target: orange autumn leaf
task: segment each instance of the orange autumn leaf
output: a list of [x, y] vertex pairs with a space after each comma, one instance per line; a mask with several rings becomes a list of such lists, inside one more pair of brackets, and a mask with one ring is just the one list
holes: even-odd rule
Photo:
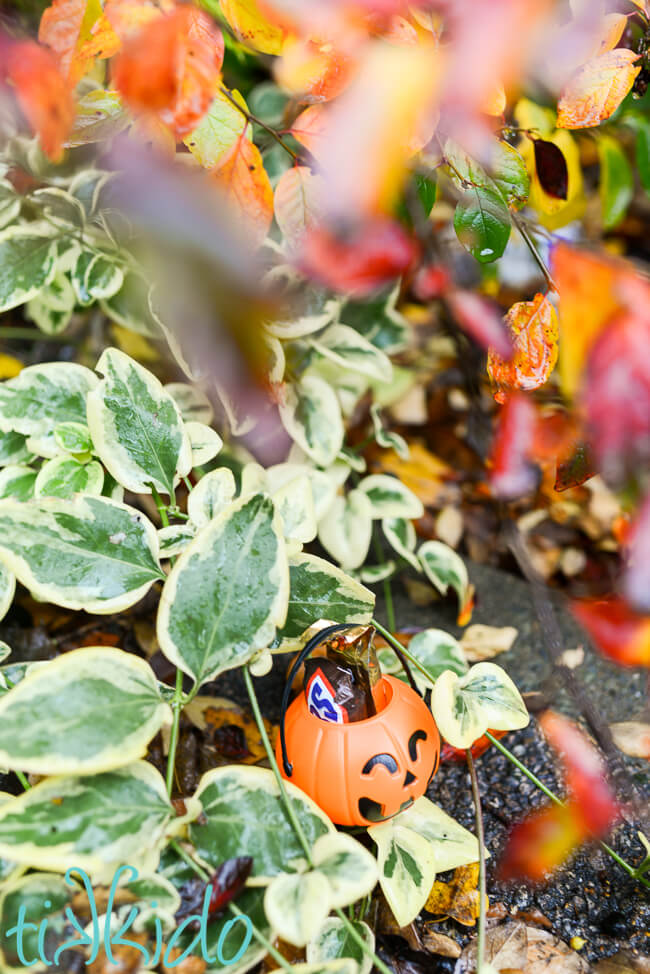
[[497, 388], [494, 399], [501, 403], [505, 402], [508, 392], [515, 389], [526, 390], [537, 389], [547, 381], [556, 363], [558, 354], [558, 322], [556, 313], [547, 296], [539, 293], [530, 302], [518, 302], [511, 307], [505, 319], [513, 340], [514, 349], [510, 360], [502, 359], [495, 350], [490, 349], [487, 364], [488, 374]]
[[633, 63], [639, 58], [635, 52], [627, 49], [614, 49], [591, 59], [579, 68], [570, 80], [562, 93], [558, 105], [557, 127], [571, 129], [595, 126], [610, 117], [630, 91], [641, 68]]
[[193, 130], [207, 111], [214, 97], [224, 53], [223, 36], [206, 15], [187, 5], [148, 23], [139, 31], [128, 38], [121, 53], [113, 64], [113, 81], [127, 103], [136, 111], [157, 113], [178, 139]]
[[152, 0], [106, 0], [104, 7], [104, 13], [119, 38], [123, 41], [131, 34], [136, 32], [151, 22], [160, 18], [162, 14], [171, 12], [175, 6], [172, 0], [161, 0], [157, 3]]
[[479, 867], [477, 862], [455, 868], [451, 881], [447, 882], [435, 880], [424, 907], [426, 911], [437, 916], [447, 916], [451, 917], [464, 926], [475, 926], [479, 913], [479, 893], [478, 889]]
[[299, 142], [314, 156], [318, 157], [325, 145], [328, 109], [324, 106], [317, 104], [309, 107], [296, 118], [290, 130], [295, 139]]
[[258, 148], [245, 135], [241, 135], [221, 166], [214, 173], [214, 178], [232, 205], [236, 215], [255, 246], [261, 245], [269, 230], [273, 216], [273, 191]]
[[615, 597], [607, 600], [595, 601], [577, 601], [572, 603], [573, 612], [592, 638], [598, 649], [605, 655], [624, 666], [650, 666], [650, 616], [638, 614], [628, 607], [622, 599]]
[[53, 51], [58, 61], [62, 74], [74, 86], [84, 75], [97, 57], [111, 57], [118, 51], [120, 42], [110, 22], [103, 13], [99, 0], [53, 0], [52, 4], [43, 12], [39, 28], [39, 40]]
[[58, 67], [55, 57], [50, 51], [33, 41], [24, 41], [10, 45], [6, 60], [6, 75], [14, 87], [18, 103], [33, 132], [39, 136], [43, 151], [52, 161], [59, 161], [63, 152], [63, 144], [73, 126], [75, 115], [75, 106], [68, 87]]
[[330, 100], [342, 92], [349, 80], [353, 66], [350, 57], [334, 49], [331, 44], [318, 44], [310, 40], [297, 40], [284, 46], [283, 57], [276, 62], [275, 71], [276, 80], [281, 87], [293, 94], [300, 95], [303, 102], [322, 102]]

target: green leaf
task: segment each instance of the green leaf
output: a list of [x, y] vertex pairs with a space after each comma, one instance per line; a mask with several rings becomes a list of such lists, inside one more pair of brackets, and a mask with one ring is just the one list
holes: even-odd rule
[[509, 212], [498, 190], [480, 187], [465, 190], [456, 208], [454, 218], [454, 227], [460, 243], [481, 263], [491, 262], [502, 256], [509, 239], [511, 226]]
[[[31, 960], [38, 958], [38, 941], [39, 921], [46, 919], [49, 936], [63, 936], [65, 921], [63, 911], [79, 888], [73, 883], [68, 885], [62, 877], [46, 873], [35, 872], [14, 880], [4, 886], [0, 895], [0, 929], [5, 932], [16, 928], [21, 911], [25, 919], [38, 918], [33, 928], [26, 924], [23, 939], [23, 957]], [[25, 968], [17, 952], [17, 935], [8, 938], [5, 933], [0, 940], [0, 966], [4, 972], [33, 971], [47, 969], [41, 964]]]
[[298, 383], [286, 387], [286, 399], [279, 409], [281, 420], [286, 430], [301, 449], [305, 451], [318, 466], [327, 467], [333, 462], [343, 444], [344, 430], [340, 407], [335, 393], [329, 384], [316, 375], [304, 375]]
[[[14, 861], [0, 856], [0, 885], [6, 885], [25, 871], [26, 867], [22, 864], [18, 864]], [[14, 796], [6, 792], [0, 792], [0, 806], [8, 801], [12, 800]]]
[[276, 627], [285, 623], [289, 590], [289, 574], [280, 520], [269, 497], [263, 494], [255, 494], [232, 503], [206, 525], [180, 556], [163, 587], [158, 615], [157, 630], [160, 647], [166, 656], [199, 684], [215, 678], [221, 672], [244, 664], [259, 650], [267, 647], [274, 637]]
[[88, 250], [83, 250], [79, 255], [71, 276], [72, 285], [79, 303], [87, 306], [96, 300], [110, 298], [118, 293], [123, 285], [124, 277], [122, 269], [115, 261], [104, 255]]
[[58, 424], [68, 421], [86, 423], [86, 395], [97, 385], [98, 379], [89, 369], [74, 363], [53, 362], [29, 367], [22, 370], [19, 375], [0, 384], [0, 427], [4, 432], [15, 431], [28, 436], [43, 436], [53, 431]]
[[354, 489], [346, 495], [337, 495], [329, 511], [319, 523], [319, 540], [330, 555], [346, 569], [353, 570], [359, 568], [367, 556], [372, 535], [372, 527], [373, 507], [367, 495], [360, 489]]
[[[354, 960], [359, 966], [359, 974], [370, 974], [373, 965], [372, 958], [365, 954], [356, 941], [352, 938], [344, 921], [338, 917], [328, 917], [314, 938], [306, 946], [306, 959], [309, 964], [320, 964], [341, 958], [348, 958]], [[371, 952], [375, 951], [375, 937], [373, 932], [365, 922], [356, 920], [351, 922], [356, 932], [364, 941]]]
[[323, 356], [344, 369], [376, 379], [382, 382], [390, 381], [392, 374], [392, 364], [386, 354], [380, 350], [351, 327], [343, 324], [332, 324], [316, 338], [311, 338], [308, 343]]
[[374, 594], [341, 570], [327, 561], [311, 554], [301, 553], [289, 558], [290, 590], [287, 617], [284, 627], [276, 636], [285, 651], [298, 647], [300, 637], [318, 620], [325, 619], [338, 623], [346, 622], [364, 624], [370, 622], [374, 611], [375, 599]]
[[54, 434], [55, 442], [61, 449], [67, 453], [76, 454], [89, 454], [92, 450], [93, 446], [89, 430], [86, 424], [72, 422], [60, 423], [55, 429]]
[[467, 672], [468, 666], [462, 646], [454, 637], [440, 629], [430, 628], [417, 633], [411, 640], [409, 644], [409, 653], [415, 657], [425, 669], [429, 675], [429, 680], [418, 670], [413, 666], [413, 675], [421, 690], [432, 687], [439, 676], [447, 669], [461, 675]]
[[124, 277], [124, 281], [120, 290], [108, 299], [100, 299], [100, 305], [105, 314], [113, 321], [146, 337], [159, 339], [163, 338], [160, 326], [150, 311], [149, 300], [150, 287], [146, 280], [139, 274], [135, 272], [127, 272]]
[[0, 621], [4, 618], [12, 604], [15, 592], [16, 579], [13, 573], [0, 561]]
[[338, 831], [323, 836], [316, 841], [312, 851], [312, 860], [314, 867], [319, 873], [327, 878], [329, 889], [329, 908], [345, 907], [371, 893], [377, 882], [378, 876], [377, 864], [373, 855], [352, 836]]
[[0, 181], [0, 229], [4, 228], [13, 221], [20, 211], [21, 205], [21, 201], [12, 184], [7, 180], [2, 178]]
[[30, 198], [39, 208], [41, 212], [47, 220], [64, 230], [68, 231], [72, 228], [81, 229], [85, 223], [85, 212], [83, 207], [77, 199], [64, 189], [53, 186], [37, 189], [31, 194]]
[[42, 299], [42, 292], [26, 304], [25, 311], [26, 316], [35, 323], [44, 334], [51, 335], [57, 335], [65, 331], [72, 318], [73, 308], [65, 310], [58, 310]]
[[[233, 923], [233, 917], [227, 909], [220, 915], [212, 915], [206, 929], [205, 947], [209, 965], [206, 974], [222, 974], [226, 971], [230, 974], [244, 974], [258, 965], [267, 953], [266, 948], [259, 945], [253, 936], [242, 957], [233, 964], [229, 960], [237, 955], [246, 937], [246, 927], [243, 921]], [[236, 905], [251, 921], [254, 926], [269, 940], [273, 940], [274, 934], [268, 922], [263, 908], [264, 890], [256, 888], [247, 888], [237, 897]], [[188, 949], [197, 936], [195, 929], [180, 934], [174, 946], [182, 950]], [[201, 949], [197, 946], [190, 955], [201, 959], [196, 968], [201, 970], [205, 958]], [[220, 958], [224, 960], [227, 966], [222, 965]], [[192, 872], [187, 878], [195, 878]]]
[[0, 471], [0, 499], [11, 498], [21, 502], [27, 501], [34, 495], [37, 472], [29, 466], [23, 465], [9, 465]]
[[392, 560], [387, 560], [381, 564], [375, 565], [370, 565], [366, 564], [360, 569], [359, 574], [361, 581], [367, 584], [375, 584], [393, 576], [396, 570], [396, 563]]
[[359, 482], [358, 489], [366, 495], [371, 505], [371, 516], [376, 519], [395, 518], [420, 518], [424, 512], [424, 508], [420, 499], [397, 478], [389, 475], [381, 474], [376, 474], [364, 478]]
[[175, 813], [166, 794], [164, 781], [157, 770], [148, 762], [139, 761], [115, 770], [87, 776], [56, 776], [47, 779], [11, 801], [0, 806], [0, 856], [10, 851], [15, 861], [64, 873], [71, 865], [85, 870], [95, 882], [110, 881], [117, 864], [126, 863], [149, 871], [156, 868], [165, 828]]
[[116, 768], [143, 756], [148, 743], [162, 725], [171, 719], [169, 707], [161, 698], [155, 676], [147, 663], [132, 654], [110, 647], [77, 649], [35, 668], [15, 687], [0, 698], [0, 765], [41, 774], [96, 772]]
[[388, 822], [372, 827], [367, 831], [377, 846], [380, 886], [399, 927], [407, 926], [418, 914], [425, 903], [435, 878], [436, 867], [433, 848], [427, 839], [408, 828], [395, 823], [397, 816]]
[[76, 104], [77, 113], [73, 127], [66, 142], [66, 146], [75, 147], [98, 142], [107, 142], [129, 125], [129, 117], [122, 104], [119, 94], [115, 91], [107, 91], [103, 89], [95, 89], [88, 92], [79, 99]]
[[633, 117], [626, 116], [625, 121], [632, 124], [636, 131], [635, 153], [640, 182], [647, 194], [650, 195], [650, 119], [645, 115], [635, 113]]
[[209, 399], [201, 389], [194, 385], [179, 382], [165, 384], [164, 388], [172, 397], [175, 401], [185, 422], [193, 421], [209, 424], [213, 421], [213, 409]]
[[[214, 169], [222, 163], [239, 138], [244, 132], [248, 123], [246, 115], [235, 106], [222, 91], [217, 91], [208, 111], [199, 124], [183, 141], [200, 164], [208, 169]], [[238, 91], [234, 91], [230, 93], [246, 112], [246, 103]]]
[[0, 432], [0, 467], [28, 462], [32, 459], [32, 455], [26, 446], [26, 437], [19, 433], [11, 431], [9, 432]]
[[317, 527], [311, 481], [308, 475], [302, 474], [278, 489], [272, 496], [276, 509], [279, 513], [282, 520], [284, 536], [305, 543], [311, 542], [317, 535]]
[[432, 540], [424, 543], [417, 553], [422, 567], [428, 579], [443, 596], [447, 593], [449, 586], [453, 588], [458, 597], [460, 612], [462, 613], [471, 597], [471, 589], [465, 564], [461, 558], [452, 548], [437, 540]]
[[69, 500], [54, 498], [25, 501], [1, 500], [0, 505], [0, 558], [36, 597], [68, 608], [103, 614], [120, 610], [133, 604], [143, 597], [154, 581], [164, 577], [158, 562], [157, 531], [144, 515], [129, 506], [101, 497], [79, 496]]
[[60, 269], [57, 262], [57, 272], [49, 284], [40, 291], [37, 297], [32, 301], [38, 301], [56, 311], [65, 312], [71, 312], [75, 306], [76, 300], [75, 294], [70, 280], [65, 272]]
[[468, 155], [460, 145], [449, 138], [445, 143], [444, 152], [452, 180], [461, 191], [469, 189], [486, 190], [491, 193], [496, 193], [504, 203], [517, 209], [524, 205], [528, 198], [530, 190], [530, 179], [525, 162], [518, 150], [503, 141], [494, 140], [489, 145], [486, 159], [483, 165]]
[[403, 349], [407, 345], [409, 330], [408, 321], [395, 307], [399, 292], [399, 285], [396, 285], [388, 296], [384, 295], [366, 300], [348, 299], [341, 308], [340, 317], [343, 323], [351, 327], [382, 351], [392, 354]]
[[79, 171], [72, 179], [68, 187], [69, 193], [80, 201], [88, 220], [100, 206], [101, 193], [109, 182], [116, 177], [114, 173], [93, 169]]
[[[244, 855], [254, 857], [250, 885], [267, 885], [273, 877], [305, 866], [304, 852], [286, 812], [273, 772], [265, 768], [230, 765], [210, 771], [203, 776], [193, 800], [198, 799], [202, 815], [188, 826], [189, 837], [201, 858], [215, 867], [227, 859]], [[307, 795], [288, 781], [285, 785], [310, 847], [321, 836], [335, 831], [332, 823]]]
[[417, 195], [425, 215], [429, 216], [436, 200], [437, 192], [437, 186], [436, 181], [428, 176], [417, 173], [413, 176]]
[[202, 466], [210, 462], [219, 452], [223, 445], [223, 440], [216, 431], [206, 424], [194, 421], [184, 423], [185, 430], [190, 440], [191, 452], [191, 467], [196, 468]]
[[297, 947], [303, 947], [320, 929], [330, 910], [329, 894], [330, 890], [328, 880], [318, 870], [300, 874], [282, 874], [274, 878], [266, 890], [264, 901], [265, 912], [270, 925], [283, 940]]
[[163, 528], [158, 531], [158, 536], [160, 551], [160, 559], [166, 559], [174, 557], [181, 553], [195, 536], [196, 532], [194, 526], [188, 522], [183, 524], [176, 524]]
[[443, 673], [436, 681], [432, 694], [431, 709], [441, 734], [455, 748], [468, 748], [489, 729], [504, 730], [518, 729], [528, 725], [530, 719], [525, 705], [514, 683], [501, 667], [489, 662], [481, 662], [470, 668], [469, 672], [461, 677], [450, 670]]
[[388, 543], [398, 555], [407, 561], [416, 571], [421, 572], [422, 568], [418, 559], [414, 552], [416, 544], [416, 533], [412, 522], [406, 518], [400, 517], [387, 517], [382, 519], [382, 530]]
[[616, 139], [607, 135], [599, 135], [597, 143], [600, 165], [600, 184], [599, 188], [602, 211], [603, 226], [605, 230], [609, 230], [618, 224], [623, 218], [634, 193], [634, 179], [632, 171], [622, 147]]
[[100, 464], [95, 461], [85, 464], [69, 456], [60, 456], [47, 461], [40, 470], [34, 484], [34, 492], [37, 497], [53, 497], [66, 498], [78, 493], [96, 495], [101, 495], [104, 481], [104, 471]]
[[231, 503], [236, 493], [236, 486], [234, 477], [230, 469], [223, 467], [205, 474], [189, 495], [187, 510], [192, 525], [197, 529], [205, 526]]
[[88, 424], [96, 452], [115, 479], [127, 489], [139, 493], [151, 493], [151, 483], [159, 490], [172, 497], [176, 478], [187, 475], [191, 469], [191, 447], [177, 405], [154, 375], [123, 352], [111, 348], [104, 350], [96, 368], [105, 377], [90, 394], [87, 402]]
[[408, 459], [410, 453], [408, 444], [404, 438], [399, 434], [389, 430], [384, 427], [380, 416], [381, 410], [380, 404], [375, 402], [371, 405], [370, 409], [375, 439], [378, 445], [384, 449], [393, 449], [401, 459]]

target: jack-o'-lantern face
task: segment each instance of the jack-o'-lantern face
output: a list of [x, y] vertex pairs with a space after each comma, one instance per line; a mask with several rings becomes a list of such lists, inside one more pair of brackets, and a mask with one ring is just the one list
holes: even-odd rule
[[383, 753], [376, 754], [368, 760], [361, 771], [364, 795], [358, 801], [359, 814], [366, 820], [372, 822], [380, 822], [392, 817], [399, 812], [409, 807], [415, 800], [423, 794], [430, 779], [437, 769], [440, 754], [436, 748], [435, 765], [431, 768], [428, 754], [423, 753], [429, 749], [423, 746], [428, 739], [427, 731], [418, 728], [409, 737], [406, 752], [401, 748], [394, 748], [399, 754]]

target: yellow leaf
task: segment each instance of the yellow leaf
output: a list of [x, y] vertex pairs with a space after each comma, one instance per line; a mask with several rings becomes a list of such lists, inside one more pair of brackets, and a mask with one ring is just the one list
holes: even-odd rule
[[477, 888], [479, 875], [479, 863], [473, 863], [455, 868], [453, 876], [450, 882], [435, 881], [425, 905], [423, 909], [437, 916], [449, 916], [466, 926], [474, 926], [479, 913], [480, 896]]
[[111, 326], [111, 333], [114, 340], [118, 347], [124, 352], [138, 361], [151, 362], [159, 360], [159, 355], [155, 347], [145, 338], [141, 335], [129, 329], [114, 323]]
[[0, 354], [0, 380], [12, 378], [19, 374], [23, 367], [23, 363], [17, 359], [10, 355], [4, 354]]
[[579, 68], [569, 81], [562, 94], [558, 104], [558, 127], [572, 129], [595, 126], [610, 117], [630, 91], [641, 68], [633, 63], [639, 58], [636, 52], [626, 49], [615, 49], [591, 59]]
[[224, 16], [239, 39], [248, 46], [260, 52], [273, 55], [281, 54], [289, 32], [281, 25], [270, 20], [262, 13], [256, 0], [220, 0], [220, 5]]
[[403, 459], [393, 450], [382, 451], [376, 462], [372, 462], [372, 471], [391, 473], [397, 476], [405, 486], [419, 498], [425, 506], [435, 506], [444, 490], [446, 481], [452, 476], [452, 470], [448, 465], [430, 452], [420, 443], [415, 441], [409, 444], [409, 459]]

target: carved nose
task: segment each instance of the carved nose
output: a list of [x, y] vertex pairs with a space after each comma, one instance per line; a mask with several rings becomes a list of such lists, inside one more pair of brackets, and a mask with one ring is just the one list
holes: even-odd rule
[[413, 783], [416, 779], [414, 775], [409, 771], [407, 771], [406, 774], [404, 781], [404, 787], [405, 787]]

